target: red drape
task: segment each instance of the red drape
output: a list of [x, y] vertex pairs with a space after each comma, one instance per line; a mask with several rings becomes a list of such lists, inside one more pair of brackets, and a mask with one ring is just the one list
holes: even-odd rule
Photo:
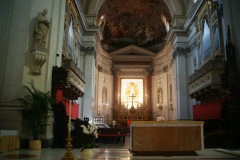
[[[66, 114], [67, 115], [69, 115], [69, 100], [63, 99], [62, 94], [62, 90], [58, 89], [58, 91], [56, 93], [56, 103], [59, 103], [61, 100], [65, 106]], [[78, 114], [79, 106], [77, 103], [72, 102], [71, 105], [72, 106], [71, 111], [71, 119], [75, 119], [78, 118]]]
[[[71, 119], [75, 119], [74, 120], [78, 117], [78, 113], [79, 105], [76, 103], [72, 102], [71, 105], [72, 106], [71, 111]], [[63, 104], [67, 107], [65, 107], [66, 113], [66, 115], [69, 115], [69, 100], [62, 100]]]
[[193, 106], [193, 119], [196, 120], [201, 120], [216, 119], [220, 119], [221, 117], [221, 109], [222, 103], [224, 99], [219, 99], [211, 102], [199, 104]]
[[62, 90], [58, 89], [56, 93], [56, 101], [57, 105], [63, 98], [62, 97]]

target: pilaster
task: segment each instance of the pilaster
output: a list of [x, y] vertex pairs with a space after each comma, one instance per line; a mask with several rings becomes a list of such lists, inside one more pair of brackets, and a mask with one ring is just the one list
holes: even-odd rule
[[190, 119], [192, 118], [190, 114], [188, 100], [188, 84], [187, 65], [187, 54], [189, 50], [188, 48], [180, 47], [175, 47], [173, 53], [174, 66], [176, 82], [176, 93], [175, 91], [176, 97], [176, 101], [177, 107], [176, 105], [177, 112], [176, 119], [180, 119], [181, 120], [186, 119]]
[[[119, 91], [120, 93], [119, 88], [119, 77], [118, 72], [119, 74], [119, 69], [113, 69], [113, 73], [114, 79], [113, 83], [114, 95], [114, 102], [113, 100], [114, 109], [117, 110], [119, 103], [120, 100], [119, 93], [120, 95]], [[118, 117], [114, 117], [115, 116], [117, 115], [113, 115], [113, 118], [113, 119], [116, 118], [115, 119]]]
[[86, 47], [85, 50], [86, 54], [85, 61], [85, 90], [89, 91], [84, 94], [83, 109], [83, 117], [87, 117], [92, 118], [93, 110], [94, 95], [95, 87], [94, 88], [95, 80], [95, 54], [96, 56], [95, 48], [93, 47]]

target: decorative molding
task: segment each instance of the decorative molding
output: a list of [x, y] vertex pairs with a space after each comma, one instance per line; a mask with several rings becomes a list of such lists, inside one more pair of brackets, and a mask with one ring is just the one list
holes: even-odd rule
[[219, 60], [211, 60], [205, 64], [201, 69], [197, 70], [191, 75], [189, 77], [189, 83], [191, 83], [203, 76], [207, 73], [213, 70], [223, 70], [224, 68], [224, 63], [226, 62]]
[[111, 68], [106, 68], [100, 65], [99, 64], [97, 68], [98, 70], [98, 71], [109, 75], [113, 74], [111, 70], [109, 69]]
[[189, 48], [192, 53], [196, 48], [196, 45], [197, 43], [195, 39], [190, 46], [190, 48]]
[[31, 54], [31, 72], [34, 74], [41, 74], [41, 69], [43, 65], [46, 61], [47, 57], [47, 50], [45, 49], [35, 49], [33, 50], [32, 50], [30, 54]]
[[203, 0], [199, 0], [195, 3], [193, 4], [191, 8], [187, 14], [187, 19], [184, 26], [185, 26], [185, 27], [190, 25], [191, 21], [194, 20], [195, 16], [198, 11], [198, 10], [203, 2], [205, 1]]
[[161, 69], [159, 70], [154, 70], [153, 75], [160, 75], [164, 73], [165, 72]]
[[71, 70], [69, 70], [67, 74], [67, 82], [66, 80], [67, 85], [70, 84], [71, 84], [76, 87], [76, 88], [84, 93], [84, 82]]
[[153, 74], [154, 75], [160, 75], [169, 71], [169, 69], [173, 67], [173, 62], [174, 64], [173, 59], [171, 59], [168, 63], [163, 66], [163, 65], [156, 67], [155, 68]]
[[168, 65], [164, 66], [163, 69], [164, 73], [166, 73], [168, 70]]
[[196, 127], [200, 126], [201, 127], [203, 126], [203, 122], [201, 121], [179, 121], [181, 122], [177, 121], [159, 121], [161, 122], [157, 121], [135, 121], [131, 123], [131, 128], [136, 126], [139, 127]]
[[145, 73], [148, 75], [152, 75], [153, 71], [153, 69], [149, 68], [145, 68]]
[[127, 71], [129, 72], [123, 71], [119, 71], [119, 73], [117, 74], [124, 76], [145, 76], [150, 74], [146, 72], [146, 70], [143, 71]]
[[72, 59], [63, 59], [62, 64], [63, 67], [67, 70], [73, 70], [76, 74], [77, 75], [84, 81], [85, 81], [85, 73], [84, 75], [83, 71], [82, 71], [76, 66], [77, 65], [73, 63]]

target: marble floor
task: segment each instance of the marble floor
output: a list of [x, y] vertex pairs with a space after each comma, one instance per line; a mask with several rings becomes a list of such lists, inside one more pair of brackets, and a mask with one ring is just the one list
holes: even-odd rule
[[[193, 156], [151, 156], [153, 155], [145, 156], [135, 156], [131, 153], [129, 151], [129, 140], [127, 137], [124, 145], [116, 145], [104, 144], [106, 145], [101, 144], [98, 148], [94, 148], [94, 160], [240, 160], [240, 149], [234, 149], [236, 150], [230, 149], [223, 149], [219, 148], [213, 149], [205, 149], [202, 151], [196, 151], [197, 154]], [[66, 152], [66, 150], [62, 148], [53, 149], [51, 148], [43, 148], [40, 150], [35, 150], [23, 149], [11, 151], [3, 153], [0, 153], [0, 160], [14, 160], [18, 159], [25, 160], [61, 160]], [[76, 158], [78, 160], [82, 159], [81, 158], [80, 153], [80, 149], [73, 149], [72, 152]]]

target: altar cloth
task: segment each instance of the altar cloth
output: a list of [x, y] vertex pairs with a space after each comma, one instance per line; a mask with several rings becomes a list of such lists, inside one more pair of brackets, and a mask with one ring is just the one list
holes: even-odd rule
[[19, 131], [17, 130], [0, 130], [0, 152], [5, 152], [17, 149], [19, 149]]
[[204, 150], [203, 133], [203, 121], [132, 121], [130, 128], [130, 151], [135, 152], [142, 152], [146, 151], [147, 152], [152, 151], [150, 152], [169, 151], [176, 151], [180, 152], [184, 151], [186, 152], [191, 151]]

